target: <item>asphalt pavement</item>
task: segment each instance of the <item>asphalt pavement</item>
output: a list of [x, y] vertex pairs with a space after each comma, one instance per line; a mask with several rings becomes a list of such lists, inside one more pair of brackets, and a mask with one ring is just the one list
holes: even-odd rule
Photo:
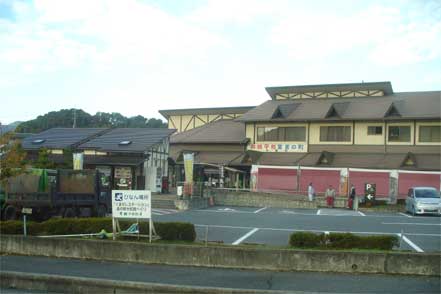
[[195, 224], [197, 232], [197, 239], [201, 241], [205, 240], [230, 244], [241, 244], [245, 243], [281, 246], [287, 246], [290, 233], [297, 231], [328, 232], [350, 232], [362, 235], [394, 234], [400, 237], [400, 249], [421, 252], [441, 252], [441, 218], [437, 216], [413, 216], [402, 213], [370, 212], [362, 212], [344, 209], [294, 209], [251, 207], [216, 206], [205, 209], [193, 210], [153, 216], [153, 221], [183, 221]]
[[[0, 256], [0, 271], [15, 271], [28, 273], [45, 274], [102, 279], [152, 283], [207, 287], [215, 287], [243, 289], [299, 291], [322, 293], [439, 293], [440, 285], [440, 277], [400, 276], [394, 275], [350, 274], [315, 273], [303, 272], [282, 272], [208, 268], [158, 265], [149, 265], [67, 259], [42, 257], [18, 256]], [[17, 290], [9, 290], [13, 293], [24, 293]]]

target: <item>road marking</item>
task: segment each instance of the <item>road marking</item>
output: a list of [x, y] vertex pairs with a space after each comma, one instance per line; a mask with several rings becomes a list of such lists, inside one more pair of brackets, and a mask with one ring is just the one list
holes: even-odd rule
[[[301, 215], [309, 216], [336, 217], [359, 217], [358, 215], [350, 214], [344, 213], [346, 214], [337, 213], [339, 214], [322, 214], [321, 210], [319, 215], [318, 210], [315, 214], [313, 213], [304, 213], [296, 212], [293, 211], [288, 213], [290, 214]], [[254, 212], [252, 211], [242, 211], [230, 209], [228, 210], [223, 210], [201, 209], [197, 209], [195, 210], [191, 210], [191, 212], [204, 212], [223, 213], [228, 212], [235, 213], [254, 214]], [[402, 216], [396, 215], [365, 215], [365, 217], [376, 218], [402, 218]], [[279, 213], [281, 213], [288, 214], [286, 210], [283, 211]], [[270, 212], [263, 212], [269, 214], [273, 214]], [[424, 217], [420, 217], [418, 218], [422, 218]]]
[[254, 212], [254, 213], [258, 213], [268, 208], [266, 207], [264, 207], [255, 211]]
[[400, 234], [397, 235], [402, 238], [408, 245], [412, 247], [415, 251], [420, 252], [424, 252], [421, 248], [414, 243], [405, 236], [400, 233]]
[[259, 230], [258, 228], [255, 228], [253, 229], [243, 236], [231, 244], [233, 245], [237, 245], [239, 244], [253, 234]]
[[399, 212], [399, 214], [405, 216], [409, 218], [412, 218], [412, 216], [406, 214], [401, 212]]
[[359, 211], [356, 211], [362, 216], [366, 216], [363, 212]]
[[152, 210], [152, 214], [157, 215], [162, 215], [173, 214], [178, 212], [178, 210], [170, 209], [157, 209], [153, 208]]
[[[240, 226], [215, 225], [199, 224], [195, 224], [196, 227], [201, 227], [205, 228], [207, 226], [214, 228], [238, 229], [250, 229], [267, 230], [272, 231], [295, 232], [315, 232], [319, 233], [321, 232], [325, 232], [325, 230], [305, 229], [300, 229], [278, 228], [270, 228], [264, 227], [260, 228]], [[390, 235], [399, 234], [401, 233], [389, 232], [369, 232], [349, 231], [327, 231], [333, 233], [349, 233], [358, 234], [381, 235]], [[435, 234], [415, 233], [406, 233], [406, 235], [417, 236], [441, 237], [441, 234]]]
[[319, 209], [316, 214], [319, 215], [321, 214], [321, 210]]
[[441, 226], [441, 224], [424, 223], [388, 223], [382, 222], [382, 224], [391, 225], [417, 225], [434, 226]]

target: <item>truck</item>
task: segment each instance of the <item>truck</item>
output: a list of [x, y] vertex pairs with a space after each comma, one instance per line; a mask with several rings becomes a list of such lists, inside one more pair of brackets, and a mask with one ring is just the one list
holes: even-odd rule
[[54, 216], [67, 218], [76, 217], [102, 217], [111, 211], [111, 192], [109, 182], [101, 173], [95, 170], [63, 170], [31, 169], [20, 175], [9, 178], [4, 185], [3, 190], [5, 195], [4, 200], [4, 207], [2, 215], [4, 220], [14, 220], [19, 219], [23, 210], [31, 214], [31, 218], [37, 221], [41, 221], [46, 220]]

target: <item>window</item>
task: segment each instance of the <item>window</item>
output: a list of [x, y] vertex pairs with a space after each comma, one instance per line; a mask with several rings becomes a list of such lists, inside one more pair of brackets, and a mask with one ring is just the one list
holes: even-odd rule
[[283, 129], [285, 129], [285, 140], [283, 141], [305, 141], [306, 137], [306, 128], [304, 127], [288, 127]]
[[441, 126], [420, 126], [419, 131], [419, 141], [422, 142], [441, 142]]
[[368, 130], [367, 134], [370, 135], [382, 135], [382, 126], [368, 126]]
[[259, 127], [257, 130], [257, 141], [288, 142], [304, 142], [306, 139], [306, 127]]
[[320, 141], [328, 142], [350, 142], [351, 140], [351, 127], [349, 126], [321, 126], [320, 129]]
[[389, 126], [388, 139], [391, 142], [410, 142], [410, 126]]

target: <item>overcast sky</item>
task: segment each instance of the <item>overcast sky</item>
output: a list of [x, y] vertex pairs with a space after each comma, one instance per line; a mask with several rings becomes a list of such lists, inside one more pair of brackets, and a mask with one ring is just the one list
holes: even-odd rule
[[93, 114], [98, 111], [119, 112], [127, 116], [140, 114], [147, 117], [161, 117], [157, 110], [196, 107], [220, 107], [257, 105], [268, 99], [264, 87], [328, 83], [391, 81], [395, 91], [441, 90], [441, 1], [418, 0], [408, 1], [363, 1], [225, 0], [108, 0], [48, 0], [20, 1], [0, 0], [0, 122], [4, 124], [19, 120], [27, 120], [48, 112], [65, 108], [80, 108]]

